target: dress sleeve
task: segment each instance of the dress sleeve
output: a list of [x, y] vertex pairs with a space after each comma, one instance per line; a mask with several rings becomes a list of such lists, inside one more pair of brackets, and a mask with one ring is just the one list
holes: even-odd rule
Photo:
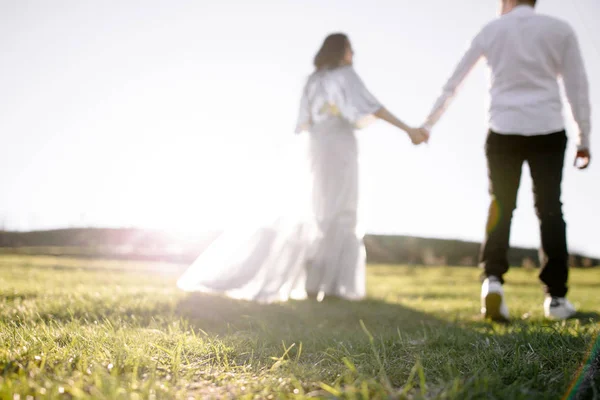
[[308, 81], [303, 90], [300, 103], [300, 107], [295, 131], [296, 134], [300, 134], [301, 132], [309, 130], [312, 124], [312, 121], [310, 109], [310, 105], [308, 93]]
[[362, 80], [352, 67], [347, 67], [343, 74], [342, 93], [344, 98], [340, 105], [340, 114], [357, 128], [363, 128], [377, 118], [373, 114], [382, 108], [381, 104], [371, 93], [366, 87]]

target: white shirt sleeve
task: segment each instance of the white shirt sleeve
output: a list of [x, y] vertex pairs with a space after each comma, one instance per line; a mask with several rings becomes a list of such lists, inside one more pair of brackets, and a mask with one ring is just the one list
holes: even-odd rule
[[564, 57], [562, 67], [562, 76], [566, 93], [572, 112], [574, 118], [579, 128], [579, 132], [577, 144], [578, 149], [589, 149], [590, 143], [591, 121], [591, 109], [589, 95], [589, 87], [588, 80], [580, 50], [577, 38], [573, 31], [566, 39]]
[[429, 132], [442, 116], [455, 96], [462, 83], [484, 54], [483, 47], [480, 43], [481, 39], [481, 33], [471, 43], [470, 47], [466, 51], [450, 77], [444, 87], [441, 94], [435, 103], [429, 115], [425, 121], [424, 126]]

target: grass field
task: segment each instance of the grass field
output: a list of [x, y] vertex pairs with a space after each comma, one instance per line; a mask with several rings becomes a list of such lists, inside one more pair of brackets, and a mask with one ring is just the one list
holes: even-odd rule
[[294, 302], [274, 305], [260, 305], [210, 296], [181, 294], [174, 285], [182, 266], [165, 264], [79, 260], [49, 257], [21, 257], [0, 255], [0, 399], [67, 398], [129, 399], [280, 398], [422, 398], [561, 399], [571, 394], [571, 398], [600, 398], [600, 378], [594, 372], [598, 367], [593, 347], [599, 333], [600, 269], [572, 271], [570, 299], [584, 312], [579, 318], [565, 322], [546, 322], [542, 317], [542, 294], [534, 270], [514, 269], [507, 275], [507, 299], [515, 320], [509, 327], [488, 323], [478, 318], [479, 271], [475, 268], [372, 266], [368, 268], [368, 300], [354, 303], [338, 300]]

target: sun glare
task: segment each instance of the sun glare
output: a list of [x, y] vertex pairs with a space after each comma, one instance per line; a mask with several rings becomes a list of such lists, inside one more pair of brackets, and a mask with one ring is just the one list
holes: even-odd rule
[[[212, 151], [207, 148], [191, 162], [187, 158], [191, 155], [174, 153], [161, 160], [160, 174], [142, 173], [135, 188], [129, 188], [129, 194], [136, 202], [132, 215], [135, 225], [159, 229], [182, 238], [195, 236], [208, 231], [222, 230], [232, 226], [239, 227], [256, 226], [284, 214], [304, 212], [308, 197], [307, 182], [302, 155], [303, 139], [296, 139], [283, 144], [240, 149], [236, 151], [223, 152], [216, 144]], [[148, 190], [158, 184], [161, 190]]]

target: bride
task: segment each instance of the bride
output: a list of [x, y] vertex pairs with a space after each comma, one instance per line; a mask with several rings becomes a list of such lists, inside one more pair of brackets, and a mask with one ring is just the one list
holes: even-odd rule
[[296, 133], [307, 135], [306, 162], [309, 183], [304, 191], [299, 183], [290, 199], [296, 206], [280, 205], [289, 210], [255, 225], [227, 230], [206, 249], [178, 280], [178, 286], [181, 290], [224, 294], [233, 298], [263, 302], [272, 302], [315, 297], [320, 301], [327, 295], [353, 300], [363, 299], [366, 293], [365, 272], [365, 251], [362, 234], [358, 229], [357, 213], [359, 204], [357, 140], [353, 131], [364, 127], [377, 118], [384, 120], [407, 133], [413, 144], [419, 144], [428, 140], [428, 133], [423, 130], [409, 127], [384, 108], [368, 90], [353, 68], [353, 50], [347, 35], [337, 33], [327, 37], [314, 59], [315, 70], [308, 79], [302, 95]]

